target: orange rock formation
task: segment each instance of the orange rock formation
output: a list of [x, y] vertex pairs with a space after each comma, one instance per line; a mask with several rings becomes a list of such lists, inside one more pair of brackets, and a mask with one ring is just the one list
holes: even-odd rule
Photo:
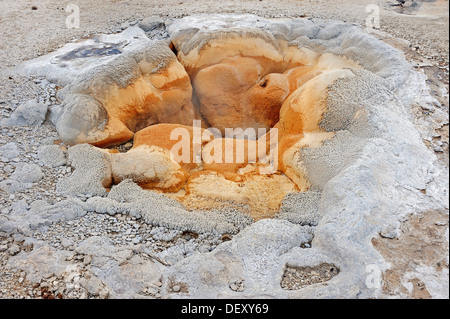
[[[224, 203], [243, 207], [256, 219], [271, 217], [277, 212], [284, 196], [290, 192], [307, 190], [310, 186], [301, 162], [301, 150], [306, 147], [318, 147], [334, 134], [324, 131], [319, 124], [327, 110], [328, 89], [337, 79], [354, 76], [349, 68], [359, 68], [353, 61], [327, 53], [319, 56], [309, 49], [292, 47], [284, 43], [274, 43], [262, 37], [238, 37], [230, 33], [213, 38], [188, 52], [178, 52], [178, 58], [157, 72], [144, 72], [126, 87], [112, 85], [106, 90], [91, 92], [107, 112], [108, 122], [104, 130], [92, 144], [102, 146], [122, 142], [134, 137], [133, 149], [124, 154], [111, 154], [113, 180], [117, 183], [125, 179], [132, 179], [143, 187], [169, 192], [188, 207], [194, 209], [213, 208]], [[278, 128], [278, 136], [268, 135], [244, 139], [224, 136], [227, 128], [258, 129]], [[278, 172], [268, 173], [260, 168], [267, 168], [270, 159], [278, 166]], [[207, 127], [217, 128], [223, 137], [214, 137], [206, 131]], [[202, 119], [202, 127], [192, 128], [194, 119]]]

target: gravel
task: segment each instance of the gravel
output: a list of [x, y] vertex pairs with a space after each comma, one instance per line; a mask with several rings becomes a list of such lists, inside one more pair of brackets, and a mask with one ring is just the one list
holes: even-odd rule
[[287, 266], [283, 275], [281, 283], [281, 287], [286, 290], [296, 290], [312, 285], [326, 282], [330, 280], [334, 277], [339, 274], [339, 269], [335, 265], [329, 264], [322, 264], [316, 267], [297, 267]]
[[69, 250], [73, 250], [84, 240], [93, 236], [101, 236], [110, 238], [116, 247], [125, 247], [140, 244], [142, 248], [155, 254], [162, 252], [174, 246], [183, 246], [187, 243], [191, 243], [195, 246], [203, 245], [208, 247], [208, 250], [212, 250], [218, 244], [222, 242], [222, 236], [211, 234], [202, 234], [196, 238], [190, 234], [161, 227], [155, 227], [145, 223], [141, 220], [126, 215], [118, 214], [112, 216], [101, 214], [88, 214], [78, 219], [66, 222], [55, 223], [48, 227], [45, 232], [41, 232], [34, 235], [35, 238], [46, 242], [55, 248]]

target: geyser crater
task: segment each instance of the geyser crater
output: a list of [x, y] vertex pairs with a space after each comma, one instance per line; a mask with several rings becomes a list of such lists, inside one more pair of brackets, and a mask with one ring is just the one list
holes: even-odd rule
[[[308, 190], [311, 185], [299, 160], [303, 148], [319, 148], [324, 141], [334, 136], [333, 130], [322, 124], [322, 120], [327, 111], [328, 88], [337, 80], [355, 76], [352, 70], [363, 69], [358, 63], [344, 56], [326, 52], [317, 52], [309, 47], [297, 45], [259, 29], [228, 28], [221, 30], [200, 32], [189, 39], [184, 37], [183, 31], [174, 32], [169, 45], [165, 40], [144, 45], [90, 71], [64, 89], [64, 104], [56, 125], [63, 140], [70, 144], [88, 143], [108, 150], [111, 161], [112, 183], [116, 184], [129, 178], [144, 188], [160, 191], [184, 204], [190, 210], [228, 206], [251, 215], [255, 220], [276, 216], [284, 197], [289, 193]], [[174, 161], [174, 147], [187, 141], [174, 138], [174, 130], [186, 130], [190, 140], [180, 149], [190, 153], [189, 161]], [[196, 121], [201, 121], [202, 137], [207, 129], [211, 138], [193, 138], [195, 127], [188, 127]], [[133, 140], [133, 147], [125, 153], [117, 153], [110, 147], [129, 141]], [[268, 164], [277, 166], [270, 174], [262, 173]], [[213, 158], [208, 162], [195, 160], [199, 157]], [[174, 23], [172, 29], [180, 26]], [[233, 133], [227, 135], [227, 129]]]
[[[72, 175], [57, 181], [56, 191], [65, 195], [84, 212], [132, 215], [152, 225], [196, 233], [214, 233], [229, 239], [209, 252], [193, 254], [164, 270], [164, 277], [191, 288], [182, 294], [196, 298], [275, 296], [279, 298], [324, 297], [375, 298], [380, 291], [366, 286], [367, 265], [384, 265], [384, 260], [370, 242], [380, 234], [394, 236], [402, 217], [412, 212], [442, 208], [447, 198], [445, 186], [435, 184], [441, 177], [433, 153], [427, 149], [410, 118], [410, 106], [414, 103], [422, 104], [428, 97], [424, 77], [415, 71], [400, 52], [370, 35], [356, 25], [316, 19], [266, 19], [251, 15], [198, 15], [158, 23], [158, 33], [167, 35], [158, 40], [137, 26], [131, 27], [118, 34], [98, 35], [81, 42], [69, 44], [52, 54], [30, 61], [19, 67], [19, 72], [43, 77], [64, 88], [57, 93], [63, 104], [51, 106], [50, 120], [55, 124], [61, 139], [69, 146], [67, 154], [69, 164], [75, 169]], [[169, 152], [178, 140], [170, 140], [170, 134], [177, 128], [189, 133], [189, 158], [195, 158], [192, 121], [202, 121], [201, 132], [213, 127], [223, 136], [226, 128], [278, 130], [277, 148], [271, 148], [272, 134], [267, 136], [265, 150], [275, 149], [279, 156], [264, 152], [261, 162], [227, 163], [176, 163]], [[226, 139], [234, 148], [240, 140], [248, 150], [256, 139], [232, 137], [201, 141], [200, 151], [223, 149]], [[307, 287], [290, 283], [318, 272], [322, 274]], [[277, 160], [278, 172], [270, 174], [259, 173], [270, 162]], [[168, 295], [172, 294], [170, 282], [160, 289]], [[95, 48], [93, 53], [79, 51], [83, 48]]]

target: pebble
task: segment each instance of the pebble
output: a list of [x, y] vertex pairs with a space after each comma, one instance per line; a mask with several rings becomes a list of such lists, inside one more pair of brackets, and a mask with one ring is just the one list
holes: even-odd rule
[[8, 250], [8, 253], [13, 256], [20, 252], [20, 247], [16, 244], [12, 244]]
[[173, 291], [175, 292], [179, 292], [181, 289], [181, 287], [177, 285], [173, 286]]
[[67, 249], [68, 248], [73, 245], [73, 243], [70, 239], [64, 238], [61, 241], [61, 243], [62, 247]]

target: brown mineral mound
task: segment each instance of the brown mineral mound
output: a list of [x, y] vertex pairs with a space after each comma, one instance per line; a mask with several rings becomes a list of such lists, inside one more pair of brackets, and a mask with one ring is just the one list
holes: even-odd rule
[[117, 58], [112, 65], [102, 65], [85, 75], [83, 80], [69, 86], [69, 92], [65, 99], [65, 110], [58, 123], [58, 130], [62, 138], [70, 144], [89, 143], [102, 147], [119, 144], [132, 138], [135, 132], [158, 123], [171, 123], [191, 125], [193, 120], [199, 117], [192, 103], [192, 88], [189, 77], [168, 46], [162, 43], [158, 43], [148, 49], [141, 49]]
[[[108, 72], [95, 73], [83, 83], [74, 86], [69, 93], [75, 99], [67, 108], [60, 123], [70, 122], [71, 129], [62, 134], [69, 143], [87, 142], [97, 146], [120, 144], [133, 138], [133, 148], [126, 153], [111, 154], [112, 179], [115, 184], [129, 178], [144, 188], [170, 193], [189, 209], [210, 209], [222, 204], [241, 208], [256, 219], [271, 217], [279, 210], [280, 203], [288, 193], [308, 190], [310, 186], [300, 159], [303, 148], [321, 147], [323, 141], [334, 136], [322, 130], [320, 123], [327, 110], [328, 87], [338, 79], [355, 76], [350, 69], [360, 68], [354, 61], [328, 53], [319, 54], [305, 47], [291, 46], [281, 40], [277, 42], [263, 31], [232, 31], [209, 33], [189, 49], [180, 44], [180, 39], [174, 39], [174, 47], [182, 48], [176, 57], [166, 44], [159, 44], [151, 49], [142, 49], [133, 56], [124, 56], [109, 67]], [[99, 111], [79, 122], [73, 123], [74, 118], [80, 118], [87, 106]], [[192, 126], [198, 120], [197, 127]]]
[[256, 59], [238, 56], [226, 59], [220, 63], [201, 69], [194, 78], [193, 82], [199, 102], [199, 111], [211, 127], [219, 128], [224, 135], [226, 128], [263, 128], [268, 129], [274, 126], [279, 120], [279, 113], [282, 103], [290, 93], [289, 82], [286, 76], [282, 74], [265, 74], [263, 67]]

